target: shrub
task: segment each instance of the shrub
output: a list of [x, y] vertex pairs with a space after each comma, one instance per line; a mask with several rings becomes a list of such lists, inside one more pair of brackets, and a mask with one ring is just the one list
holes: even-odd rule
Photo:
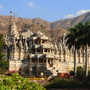
[[55, 81], [50, 82], [44, 86], [46, 87], [44, 88], [56, 88], [60, 89], [58, 88], [63, 89], [73, 89], [71, 90], [76, 89], [78, 89], [76, 88], [81, 89], [90, 89], [90, 81], [89, 80], [80, 82], [77, 82], [77, 80], [71, 79], [63, 79], [59, 78], [57, 79], [53, 80]]
[[85, 76], [85, 66], [81, 67], [83, 66], [78, 66], [77, 69], [77, 76]]
[[6, 75], [10, 76], [12, 73], [18, 73], [15, 71], [7, 71]]
[[19, 68], [19, 75], [23, 76], [24, 78], [25, 76], [25, 75], [21, 73], [22, 68]]
[[[6, 75], [10, 76], [12, 73], [17, 73], [17, 71], [7, 71]], [[24, 78], [25, 76], [25, 75], [21, 73], [21, 67], [19, 70], [19, 75], [23, 76]]]
[[45, 88], [40, 85], [40, 84], [32, 82], [33, 81], [28, 81], [28, 80], [22, 77], [17, 73], [12, 73], [11, 76], [8, 76], [0, 77], [0, 90], [45, 90]]
[[55, 79], [54, 75], [53, 77], [51, 77], [48, 81], [50, 82], [55, 80]]
[[74, 71], [71, 70], [69, 73], [71, 74], [69, 75], [74, 75]]
[[[78, 66], [77, 69], [77, 76], [85, 76], [85, 66], [81, 67], [83, 66]], [[72, 69], [69, 73], [71, 74], [69, 75], [74, 75], [74, 69], [72, 72]], [[90, 75], [90, 69], [88, 72], [88, 75]]]
[[[85, 79], [85, 66], [81, 67], [83, 66], [78, 66], [77, 69], [77, 79], [81, 81]], [[90, 78], [90, 68], [88, 68], [88, 78]], [[72, 72], [72, 69], [69, 73], [71, 74], [69, 75], [74, 75], [74, 69]]]

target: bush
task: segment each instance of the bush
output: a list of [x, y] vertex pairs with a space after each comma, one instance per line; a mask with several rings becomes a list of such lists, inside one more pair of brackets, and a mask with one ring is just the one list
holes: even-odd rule
[[22, 77], [17, 73], [12, 73], [11, 76], [8, 76], [0, 77], [0, 90], [45, 90], [45, 88], [43, 88], [40, 84], [32, 82], [33, 81], [28, 81], [28, 80]]
[[[83, 66], [78, 66], [77, 69], [77, 76], [85, 76], [85, 66], [81, 67]], [[69, 73], [71, 74], [69, 75], [74, 75], [74, 69], [72, 72], [72, 69]], [[88, 74], [90, 77], [90, 71], [89, 69]]]
[[[77, 77], [76, 75], [77, 80], [80, 80], [81, 81], [85, 79], [85, 66], [81, 67], [83, 66], [78, 66], [77, 69]], [[72, 69], [69, 73], [71, 74], [69, 75], [74, 75], [74, 69], [72, 72]], [[90, 76], [90, 69], [88, 72], [88, 76]]]
[[[12, 73], [17, 73], [17, 71], [7, 71], [6, 75], [10, 76]], [[19, 70], [19, 75], [23, 76], [24, 78], [25, 76], [25, 75], [21, 73], [21, 67]]]
[[71, 74], [69, 75], [74, 75], [74, 71], [71, 70], [69, 73]]
[[79, 81], [72, 79], [63, 79], [60, 78], [56, 79], [54, 81], [50, 82], [46, 85], [45, 84], [45, 88], [52, 88], [65, 89], [72, 89], [70, 88], [74, 89], [78, 89], [76, 88], [81, 89], [90, 89], [90, 81], [89, 80], [80, 82], [81, 81], [77, 82]]
[[77, 69], [77, 76], [85, 76], [85, 66], [81, 67], [83, 66], [78, 66]]
[[[75, 85], [76, 87], [76, 82], [72, 79], [68, 80], [68, 79], [57, 78], [59, 79], [56, 79], [45, 86], [47, 88], [61, 88], [59, 89], [63, 88], [61, 89], [71, 88]], [[74, 83], [75, 83], [75, 84], [74, 85]]]
[[8, 71], [7, 70], [6, 75], [10, 76], [12, 73], [18, 73], [15, 71]]
[[48, 81], [50, 82], [55, 80], [55, 79], [54, 75], [53, 77], [51, 77]]

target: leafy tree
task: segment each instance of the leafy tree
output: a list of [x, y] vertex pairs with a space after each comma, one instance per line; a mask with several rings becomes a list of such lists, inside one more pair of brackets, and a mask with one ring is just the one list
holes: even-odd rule
[[85, 49], [85, 75], [88, 76], [88, 46], [90, 46], [90, 21], [86, 21], [88, 22], [85, 22], [85, 24], [80, 23], [78, 26], [79, 30], [79, 32], [77, 33], [79, 45], [79, 47], [84, 47]]
[[8, 68], [8, 62], [5, 60], [4, 60], [3, 56], [4, 58], [4, 54], [2, 53], [4, 41], [3, 38], [3, 36], [0, 32], [0, 72], [3, 73], [6, 69], [7, 66]]
[[[85, 74], [85, 66], [78, 66], [77, 69], [77, 76], [82, 77], [80, 78], [84, 78]], [[90, 68], [88, 66], [88, 75], [90, 78]], [[70, 73], [70, 75], [74, 75], [74, 71], [72, 70], [68, 73]]]
[[[88, 22], [85, 22], [85, 24], [83, 24], [80, 22], [77, 26], [76, 24], [74, 28], [70, 28], [69, 27], [68, 32], [69, 30], [71, 35], [67, 35], [66, 38], [67, 40], [68, 38], [67, 42], [67, 44], [68, 46], [70, 50], [72, 46], [76, 47], [74, 48], [78, 50], [79, 49], [82, 47], [85, 48], [85, 75], [88, 76], [88, 46], [90, 46], [90, 39], [89, 41], [90, 35], [90, 21], [86, 21]], [[74, 54], [74, 67], [75, 65], [76, 62], [75, 61], [76, 57]], [[75, 71], [76, 73], [76, 69], [74, 69]]]
[[74, 76], [76, 76], [76, 52], [78, 48], [79, 44], [78, 43], [78, 39], [77, 35], [76, 35], [79, 30], [78, 27], [78, 25], [76, 25], [72, 28], [67, 28], [67, 29], [70, 33], [64, 38], [68, 41], [66, 41], [66, 45], [68, 46], [69, 50], [73, 48], [72, 47], [73, 45], [74, 53]]

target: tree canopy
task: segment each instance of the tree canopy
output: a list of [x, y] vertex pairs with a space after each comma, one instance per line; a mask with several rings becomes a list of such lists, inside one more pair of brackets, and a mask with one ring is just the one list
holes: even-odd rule
[[8, 62], [2, 57], [6, 56], [2, 53], [3, 49], [4, 39], [3, 41], [3, 36], [0, 32], [0, 73], [5, 73], [3, 72], [7, 69], [5, 68], [8, 67]]
[[[73, 45], [74, 47], [74, 48], [78, 50], [79, 49], [82, 47], [83, 48], [85, 48], [85, 61], [86, 73], [85, 71], [87, 77], [88, 75], [88, 46], [90, 46], [90, 39], [89, 41], [90, 37], [90, 21], [86, 21], [88, 22], [84, 22], [86, 23], [84, 24], [80, 22], [77, 26], [76, 24], [73, 28], [70, 28], [66, 29], [70, 32], [66, 37], [67, 40], [66, 45], [68, 45], [68, 48], [71, 49], [72, 47]], [[75, 55], [74, 57], [76, 57]]]

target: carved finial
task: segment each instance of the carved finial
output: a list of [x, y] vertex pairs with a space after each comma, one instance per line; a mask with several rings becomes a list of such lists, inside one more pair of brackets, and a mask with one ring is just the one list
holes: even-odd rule
[[10, 11], [10, 15], [12, 16], [12, 11]]
[[17, 22], [18, 17], [18, 13], [14, 13], [13, 18], [14, 16], [14, 21]]
[[12, 11], [10, 11], [10, 19], [9, 23], [11, 26], [12, 20]]

